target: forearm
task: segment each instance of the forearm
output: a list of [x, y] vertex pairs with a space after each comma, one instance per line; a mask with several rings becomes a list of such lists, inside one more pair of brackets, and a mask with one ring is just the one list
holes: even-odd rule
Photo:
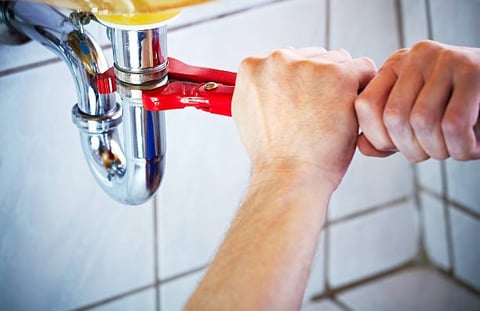
[[333, 190], [326, 181], [313, 174], [280, 173], [276, 174], [253, 173], [251, 181], [251, 186], [239, 211], [222, 245], [203, 280], [187, 306], [186, 310], [294, 310], [300, 307], [311, 264], [315, 251], [319, 234], [330, 195]]

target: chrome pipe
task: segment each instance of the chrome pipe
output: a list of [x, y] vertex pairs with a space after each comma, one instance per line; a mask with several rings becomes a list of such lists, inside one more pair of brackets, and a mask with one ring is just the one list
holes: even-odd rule
[[117, 79], [127, 85], [133, 85], [140, 89], [144, 89], [155, 88], [166, 83], [168, 69], [167, 52], [167, 27], [164, 25], [156, 28], [140, 30], [127, 30], [115, 28], [108, 28], [108, 35], [112, 43], [112, 47], [114, 56], [115, 72]]
[[[81, 24], [77, 24], [67, 17], [47, 5], [29, 2], [7, 2], [2, 8], [2, 22], [16, 31], [40, 43], [61, 57], [70, 69], [77, 91], [78, 103], [72, 108], [72, 120], [79, 128], [82, 148], [89, 167], [100, 186], [114, 199], [124, 204], [137, 205], [145, 202], [156, 192], [163, 176], [166, 150], [165, 137], [165, 121], [163, 113], [149, 112], [143, 109], [140, 88], [134, 89], [129, 85], [120, 83], [119, 88], [122, 105], [117, 104], [115, 92], [106, 93], [98, 91], [94, 78], [110, 69], [100, 47], [90, 35], [84, 31]], [[123, 126], [123, 144], [119, 132], [119, 126]]]

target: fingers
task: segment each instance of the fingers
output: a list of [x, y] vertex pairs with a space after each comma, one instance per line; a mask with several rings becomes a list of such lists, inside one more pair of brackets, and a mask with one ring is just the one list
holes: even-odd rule
[[419, 93], [422, 89], [424, 85], [424, 78], [422, 73], [412, 58], [407, 58], [401, 68], [397, 80], [391, 91], [384, 110], [384, 119], [385, 125], [392, 141], [398, 150], [408, 159], [413, 162], [418, 162], [429, 158], [428, 154], [425, 152], [420, 144], [410, 123], [410, 115]]
[[367, 156], [374, 157], [387, 157], [395, 153], [395, 151], [389, 152], [380, 151], [375, 148], [368, 140], [364, 135], [365, 134], [360, 134], [358, 138], [357, 145], [361, 153]]
[[448, 158], [449, 155], [441, 126], [444, 111], [449, 101], [452, 88], [452, 84], [451, 75], [443, 71], [442, 68], [438, 68], [433, 73], [432, 77], [426, 82], [423, 88], [420, 92], [414, 104], [410, 117], [410, 121], [416, 137], [421, 147], [427, 154], [436, 159], [441, 160]]
[[480, 159], [480, 145], [477, 132], [479, 119], [480, 103], [480, 81], [470, 81], [470, 83], [462, 83], [456, 85], [442, 121], [442, 128], [448, 152], [453, 158], [459, 160]]
[[360, 127], [363, 133], [358, 140], [358, 147], [362, 153], [372, 156], [384, 156], [388, 152], [397, 149], [413, 162], [418, 162], [429, 158], [444, 159], [450, 156], [458, 160], [480, 159], [480, 126], [479, 122], [480, 100], [480, 49], [474, 48], [449, 46], [430, 41], [422, 41], [410, 49], [396, 52], [389, 58], [380, 72], [357, 98], [355, 106]]
[[390, 91], [393, 87], [397, 79], [396, 73], [390, 68], [384, 68], [377, 75], [357, 98], [355, 102], [355, 108], [357, 115], [359, 126], [363, 133], [364, 138], [368, 141], [370, 146], [380, 152], [388, 152], [395, 151], [396, 148], [392, 141], [384, 124], [383, 113]]

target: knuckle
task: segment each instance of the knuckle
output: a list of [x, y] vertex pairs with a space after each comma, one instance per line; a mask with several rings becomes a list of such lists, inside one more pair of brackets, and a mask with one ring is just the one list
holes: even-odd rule
[[412, 53], [416, 54], [417, 53], [422, 53], [426, 51], [436, 50], [439, 48], [441, 48], [441, 44], [432, 40], [421, 40], [413, 45], [411, 49]]
[[431, 114], [426, 111], [422, 109], [415, 109], [411, 112], [410, 119], [410, 123], [412, 127], [415, 131], [419, 131], [424, 132], [432, 129], [434, 125], [434, 121]]
[[457, 62], [462, 63], [460, 54], [459, 54], [455, 51], [451, 49], [445, 48], [444, 48], [439, 52], [438, 59], [438, 64], [441, 66], [452, 66], [452, 64], [459, 63]]
[[363, 56], [365, 57], [361, 57], [360, 59], [367, 64], [374, 70], [376, 70], [377, 67], [376, 66], [375, 62], [369, 57]]
[[431, 157], [428, 155], [414, 155], [409, 158], [409, 160], [413, 163], [419, 163], [427, 160]]
[[365, 93], [361, 93], [356, 99], [354, 103], [355, 109], [358, 112], [356, 113], [362, 115], [360, 116], [366, 115], [370, 115], [373, 110], [372, 103], [366, 97]]
[[277, 49], [275, 50], [274, 50], [270, 53], [268, 58], [274, 61], [275, 62], [283, 62], [288, 58], [286, 49]]
[[423, 67], [425, 62], [431, 62], [431, 60], [439, 56], [445, 49], [442, 45], [436, 42], [429, 40], [422, 40], [413, 45], [409, 53], [408, 57], [411, 63], [417, 66]]
[[241, 61], [239, 68], [239, 72], [248, 72], [246, 73], [253, 71], [257, 68], [262, 64], [264, 60], [262, 58], [256, 57], [248, 57]]
[[380, 70], [384, 70], [388, 69], [394, 71], [392, 72], [397, 72], [400, 67], [403, 63], [409, 51], [409, 49], [405, 48], [398, 50], [391, 55], [388, 58], [380, 69]]
[[444, 134], [449, 137], [457, 137], [463, 129], [462, 122], [463, 124], [462, 118], [459, 114], [454, 112], [449, 112], [451, 113], [446, 114], [441, 122], [441, 128]]
[[339, 48], [334, 50], [339, 53], [344, 55], [350, 59], [352, 58], [350, 53], [346, 50], [342, 48]]
[[467, 83], [480, 83], [480, 64], [476, 61], [465, 55], [457, 55], [457, 59], [458, 63], [456, 66], [456, 75], [455, 79]]
[[384, 120], [385, 125], [389, 131], [397, 132], [405, 125], [406, 121], [404, 117], [397, 111], [397, 109], [387, 107], [384, 112], [383, 118]]
[[395, 147], [389, 142], [385, 140], [380, 140], [376, 139], [378, 140], [372, 140], [371, 143], [375, 148], [376, 150], [384, 152], [389, 152], [395, 149]]
[[433, 152], [432, 151], [431, 158], [432, 158], [436, 160], [445, 160], [450, 156], [447, 153]]
[[465, 161], [470, 160], [470, 154], [468, 151], [464, 150], [455, 150], [457, 151], [452, 151], [450, 155], [454, 160], [461, 161]]

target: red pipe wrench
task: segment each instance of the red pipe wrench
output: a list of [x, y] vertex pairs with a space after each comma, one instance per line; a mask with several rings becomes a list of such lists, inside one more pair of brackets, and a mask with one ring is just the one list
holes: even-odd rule
[[168, 58], [168, 70], [169, 82], [165, 85], [152, 90], [143, 91], [143, 104], [145, 109], [152, 111], [160, 111], [192, 107], [215, 114], [231, 116], [231, 102], [234, 90], [236, 77], [236, 73], [222, 70], [194, 66], [186, 64], [174, 58]]

